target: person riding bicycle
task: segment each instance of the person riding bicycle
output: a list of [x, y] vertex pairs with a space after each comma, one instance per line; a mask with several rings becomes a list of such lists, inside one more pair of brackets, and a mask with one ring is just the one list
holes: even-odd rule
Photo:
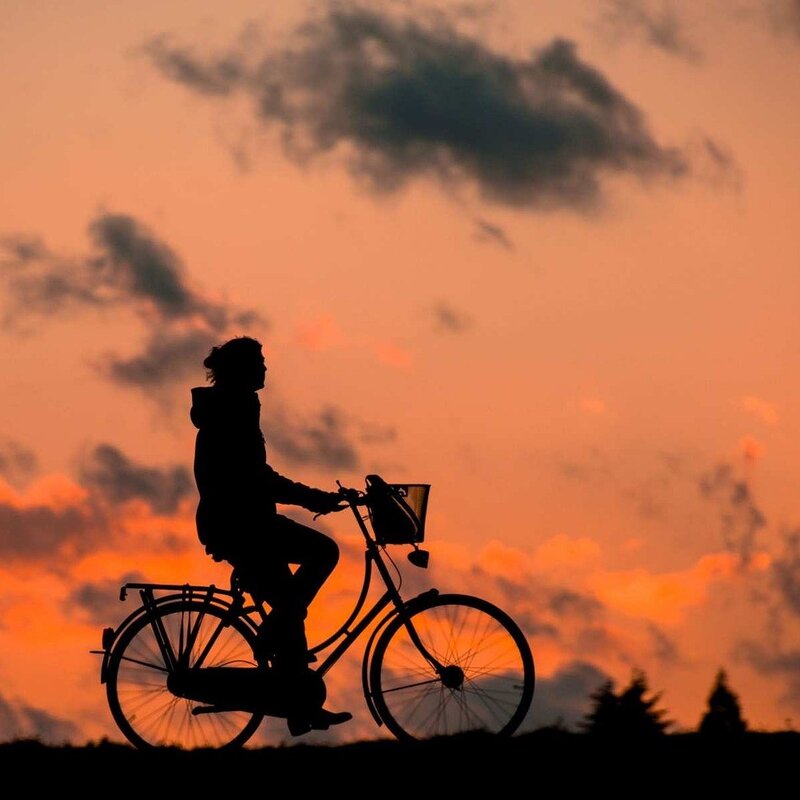
[[[274, 655], [273, 664], [276, 673], [291, 681], [309, 670], [305, 621], [308, 607], [339, 561], [339, 546], [328, 536], [276, 512], [278, 503], [301, 506], [315, 513], [328, 513], [340, 507], [342, 495], [310, 487], [282, 476], [268, 464], [265, 441], [260, 426], [260, 403], [257, 392], [265, 387], [266, 366], [260, 341], [242, 335], [212, 348], [204, 363], [211, 386], [193, 388], [190, 418], [197, 430], [193, 471], [200, 497], [196, 513], [197, 536], [213, 560], [228, 562], [234, 569], [240, 585], [256, 599], [267, 602], [271, 609], [264, 632]], [[353, 718], [348, 712], [333, 713], [319, 706], [288, 718], [289, 731], [296, 736], [312, 729], [323, 730]], [[299, 565], [294, 572], [289, 565]]]

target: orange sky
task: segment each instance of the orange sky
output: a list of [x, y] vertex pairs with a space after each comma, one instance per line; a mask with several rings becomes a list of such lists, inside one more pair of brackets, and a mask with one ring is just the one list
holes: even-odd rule
[[[201, 359], [211, 345], [243, 332], [263, 340], [270, 370], [261, 419], [274, 467], [291, 477], [321, 487], [362, 486], [365, 473], [432, 484], [428, 529], [431, 569], [406, 580], [489, 597], [513, 613], [529, 635], [537, 665], [537, 694], [527, 727], [580, 719], [592, 691], [608, 676], [621, 685], [642, 668], [679, 729], [696, 727], [717, 669], [724, 666], [752, 727], [776, 730], [800, 720], [800, 563], [798, 315], [800, 81], [800, 8], [789, 0], [691, 3], [666, 0], [289, 4], [142, 1], [124, 8], [91, 0], [62, 4], [9, 0], [0, 7], [0, 86], [6, 111], [0, 131], [0, 408], [0, 741], [31, 734], [52, 740], [118, 739], [89, 650], [128, 612], [115, 596], [125, 578], [224, 583], [228, 573], [208, 560], [194, 538], [189, 389], [205, 382]], [[322, 632], [356, 589], [361, 561], [352, 525], [342, 515], [322, 523], [343, 544], [344, 560], [312, 611], [311, 629]], [[358, 693], [357, 654], [330, 677], [329, 696], [357, 715], [336, 737], [379, 737]], [[266, 725], [263, 741], [281, 741], [283, 727]]]

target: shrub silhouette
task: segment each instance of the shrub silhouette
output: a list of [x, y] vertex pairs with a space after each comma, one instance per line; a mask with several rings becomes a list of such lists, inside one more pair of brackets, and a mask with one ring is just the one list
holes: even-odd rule
[[730, 736], [741, 735], [747, 731], [747, 722], [742, 718], [741, 708], [738, 697], [729, 687], [726, 673], [724, 669], [719, 669], [707, 701], [707, 709], [701, 719], [698, 730], [701, 734], [711, 736]]

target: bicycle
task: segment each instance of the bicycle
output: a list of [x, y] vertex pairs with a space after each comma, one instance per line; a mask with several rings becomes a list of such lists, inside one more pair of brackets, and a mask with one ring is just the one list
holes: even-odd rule
[[[364, 581], [351, 614], [330, 637], [310, 648], [308, 676], [304, 691], [316, 701], [325, 700], [324, 676], [371, 625], [362, 660], [361, 678], [365, 702], [375, 722], [400, 740], [414, 740], [478, 730], [509, 737], [518, 729], [532, 704], [535, 682], [534, 655], [521, 629], [507, 613], [489, 601], [467, 594], [442, 594], [434, 587], [405, 601], [386, 562], [400, 572], [386, 550], [387, 545], [411, 545], [408, 559], [415, 567], [427, 568], [430, 553], [422, 548], [429, 484], [389, 484], [372, 474], [366, 478], [366, 492], [339, 486], [345, 509], [351, 508], [365, 541]], [[253, 736], [265, 716], [288, 717], [287, 693], [274, 683], [269, 650], [258, 635], [269, 615], [268, 608], [242, 590], [233, 571], [229, 590], [212, 585], [127, 583], [120, 588], [120, 601], [132, 590], [138, 591], [141, 603], [118, 627], [103, 630], [100, 673], [113, 719], [128, 741], [140, 749], [161, 746], [239, 748]], [[383, 581], [386, 590], [368, 609], [364, 607], [375, 575]]]

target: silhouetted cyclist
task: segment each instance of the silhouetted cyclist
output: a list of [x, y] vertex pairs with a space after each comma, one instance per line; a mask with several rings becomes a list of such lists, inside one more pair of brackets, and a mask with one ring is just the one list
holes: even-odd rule
[[[304, 619], [309, 605], [338, 563], [339, 546], [328, 536], [277, 513], [276, 503], [297, 505], [317, 513], [327, 513], [338, 507], [342, 496], [295, 482], [277, 473], [267, 462], [265, 441], [260, 426], [260, 403], [256, 392], [264, 387], [267, 370], [260, 342], [250, 337], [237, 337], [213, 348], [203, 363], [212, 386], [192, 388], [191, 420], [197, 428], [194, 471], [200, 498], [196, 515], [197, 533], [208, 554], [233, 566], [243, 589], [269, 604], [272, 609], [264, 632], [274, 653], [273, 665], [276, 673], [290, 681], [309, 669]], [[289, 731], [295, 735], [351, 720], [349, 712], [334, 713], [319, 707], [288, 717]], [[299, 565], [293, 573], [289, 564]]]

